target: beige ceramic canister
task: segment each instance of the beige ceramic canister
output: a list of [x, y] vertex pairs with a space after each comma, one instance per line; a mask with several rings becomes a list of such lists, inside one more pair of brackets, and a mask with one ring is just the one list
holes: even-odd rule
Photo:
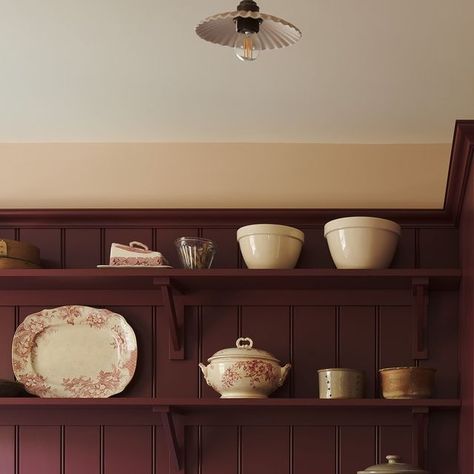
[[319, 398], [324, 399], [340, 399], [363, 398], [364, 394], [364, 375], [363, 371], [349, 368], [328, 368], [318, 370], [319, 388]]
[[429, 474], [429, 472], [415, 467], [411, 465], [406, 463], [400, 462], [400, 456], [396, 455], [387, 455], [386, 458], [388, 462], [371, 466], [362, 471], [358, 471], [357, 474]]

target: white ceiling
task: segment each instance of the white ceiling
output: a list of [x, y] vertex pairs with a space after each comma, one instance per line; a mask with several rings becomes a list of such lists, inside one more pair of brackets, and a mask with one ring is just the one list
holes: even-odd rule
[[474, 118], [474, 51], [472, 44], [473, 0], [260, 0], [261, 11], [286, 18], [303, 31], [303, 40], [290, 48], [263, 53], [256, 63], [246, 65], [235, 58], [231, 49], [204, 42], [194, 32], [195, 25], [204, 17], [235, 8], [237, 0], [41, 0], [0, 0], [0, 142], [94, 141], [107, 142], [147, 141], [178, 142], [293, 142], [348, 143], [424, 143], [451, 142], [455, 118]]

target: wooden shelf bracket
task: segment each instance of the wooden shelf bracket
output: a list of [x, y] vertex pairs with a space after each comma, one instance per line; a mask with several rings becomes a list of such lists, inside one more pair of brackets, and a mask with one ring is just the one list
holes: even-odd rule
[[171, 470], [177, 473], [184, 473], [184, 427], [182, 423], [178, 421], [179, 415], [173, 411], [171, 407], [159, 407], [152, 410], [159, 413], [163, 430], [165, 440], [167, 444], [170, 456], [170, 464]]
[[166, 316], [168, 322], [170, 342], [169, 349], [169, 360], [180, 360], [184, 359], [184, 306], [177, 294], [179, 292], [177, 288], [172, 285], [170, 279], [154, 278], [154, 284], [161, 286], [161, 291], [163, 306]]
[[429, 292], [429, 282], [428, 278], [414, 278], [412, 282], [413, 298], [414, 342], [413, 360], [428, 359], [428, 314]]

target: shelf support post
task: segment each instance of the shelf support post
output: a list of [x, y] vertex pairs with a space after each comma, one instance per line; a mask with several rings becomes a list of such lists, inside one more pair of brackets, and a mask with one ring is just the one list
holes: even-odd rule
[[415, 466], [426, 469], [428, 448], [428, 432], [429, 408], [412, 408], [413, 418], [413, 458]]
[[184, 449], [184, 427], [180, 426], [178, 431], [175, 421], [176, 414], [173, 413], [171, 409], [160, 412], [160, 415], [166, 443], [167, 443], [170, 455], [171, 466], [174, 471], [178, 473], [184, 472], [184, 455], [183, 457]]
[[428, 359], [428, 308], [429, 298], [428, 294], [429, 282], [428, 278], [414, 278], [412, 281], [413, 299], [414, 333], [414, 347], [413, 360]]

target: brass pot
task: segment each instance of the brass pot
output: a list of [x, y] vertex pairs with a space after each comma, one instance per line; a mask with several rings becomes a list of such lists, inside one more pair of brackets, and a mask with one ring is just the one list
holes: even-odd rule
[[384, 368], [379, 370], [381, 381], [382, 394], [385, 399], [419, 399], [431, 397], [434, 383], [434, 377], [436, 369], [420, 367], [393, 367], [391, 368]]

